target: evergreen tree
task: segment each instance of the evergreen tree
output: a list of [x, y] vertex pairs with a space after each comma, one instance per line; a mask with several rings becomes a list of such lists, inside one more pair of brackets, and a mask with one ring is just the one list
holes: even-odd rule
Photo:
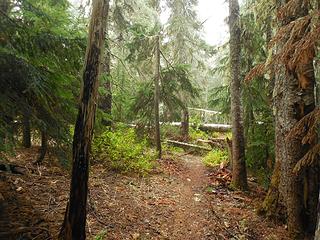
[[230, 0], [229, 5], [229, 9], [230, 15], [229, 19], [230, 37], [230, 57], [231, 79], [231, 106], [232, 128], [232, 184], [237, 188], [243, 189], [247, 189], [247, 179], [245, 157], [245, 151], [244, 132], [242, 119], [241, 96], [240, 62], [240, 53], [241, 49], [240, 38], [240, 32], [239, 9], [239, 5], [237, 0]]
[[[167, 51], [171, 53], [169, 53], [169, 58], [174, 65], [186, 65], [190, 67], [193, 65], [196, 69], [198, 63], [196, 59], [196, 53], [201, 50], [199, 46], [201, 42], [200, 35], [201, 25], [197, 19], [195, 8], [197, 5], [197, 0], [168, 0], [167, 3], [171, 11], [166, 31], [169, 41], [167, 44]], [[182, 94], [181, 97], [185, 103], [182, 108], [181, 121], [181, 132], [183, 137], [187, 140], [189, 133], [189, 117], [188, 106], [190, 101], [186, 95]], [[192, 82], [196, 82], [193, 80], [191, 76]]]

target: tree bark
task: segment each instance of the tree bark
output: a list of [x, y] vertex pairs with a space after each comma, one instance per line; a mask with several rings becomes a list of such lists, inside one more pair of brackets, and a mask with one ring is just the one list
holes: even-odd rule
[[279, 191], [280, 178], [281, 170], [281, 163], [280, 161], [276, 161], [273, 172], [270, 185], [266, 196], [259, 210], [259, 214], [262, 214], [271, 219], [278, 221], [285, 222], [286, 218], [286, 209], [284, 205], [283, 204], [283, 199]]
[[186, 108], [182, 110], [182, 114], [181, 129], [181, 134], [183, 139], [187, 141], [189, 138], [189, 113], [187, 108]]
[[[320, 239], [320, 204], [318, 204], [317, 215], [317, 224], [315, 234], [314, 240], [316, 240]], [[318, 203], [320, 203], [320, 194], [319, 192]]]
[[93, 0], [93, 4], [89, 29], [89, 34], [83, 76], [83, 84], [78, 114], [76, 122], [73, 140], [73, 161], [69, 203], [67, 205], [64, 222], [62, 226], [59, 238], [66, 240], [84, 240], [86, 237], [85, 229], [86, 223], [86, 213], [89, 170], [89, 156], [93, 131], [98, 91], [98, 82], [100, 70], [101, 59], [103, 55], [103, 50], [105, 39], [106, 24], [109, 6], [109, 0]]
[[230, 15], [229, 19], [230, 39], [230, 57], [231, 79], [231, 104], [232, 126], [232, 153], [233, 161], [232, 183], [235, 188], [243, 189], [244, 190], [248, 188], [247, 179], [245, 156], [245, 148], [244, 135], [242, 115], [241, 98], [241, 91], [240, 68], [240, 51], [241, 53], [240, 38], [239, 5], [238, 0], [229, 0], [229, 11]]
[[154, 108], [155, 120], [154, 118], [155, 124], [155, 141], [156, 147], [158, 154], [158, 158], [161, 159], [162, 151], [161, 146], [160, 125], [160, 114], [159, 110], [160, 98], [160, 37], [156, 35], [155, 44], [155, 71], [154, 86], [155, 84], [154, 93], [155, 97], [154, 98]]
[[[304, 171], [297, 174], [293, 171], [297, 163], [311, 147], [311, 145], [302, 143], [303, 136], [295, 136], [288, 139], [288, 134], [301, 119], [315, 108], [314, 83], [313, 55], [308, 52], [307, 56], [300, 59], [295, 63], [294, 67], [288, 63], [292, 56], [287, 56], [280, 67], [275, 76], [275, 86], [273, 100], [274, 100], [276, 133], [276, 158], [281, 160], [280, 192], [284, 198], [284, 202], [287, 209], [288, 221], [287, 219], [289, 233], [291, 239], [302, 239], [313, 234], [315, 230], [319, 185], [319, 176], [318, 169], [307, 167]], [[279, 21], [280, 28], [286, 27], [297, 19], [308, 15], [308, 7], [303, 0], [295, 2], [299, 7], [297, 12], [292, 16], [289, 15]], [[308, 27], [294, 37], [294, 41], [300, 41], [308, 30]], [[284, 39], [279, 44], [279, 51], [287, 51], [288, 49], [282, 49], [288, 39]], [[282, 2], [282, 7], [289, 2], [287, 0]], [[288, 33], [288, 37], [292, 38]], [[300, 53], [305, 55], [305, 52]]]
[[32, 147], [31, 146], [31, 134], [30, 117], [30, 113], [27, 109], [23, 114], [22, 118], [23, 128], [23, 147], [28, 148]]
[[41, 164], [43, 161], [47, 152], [48, 146], [47, 133], [45, 131], [41, 131], [41, 145], [38, 158], [36, 162], [35, 163], [37, 164]]

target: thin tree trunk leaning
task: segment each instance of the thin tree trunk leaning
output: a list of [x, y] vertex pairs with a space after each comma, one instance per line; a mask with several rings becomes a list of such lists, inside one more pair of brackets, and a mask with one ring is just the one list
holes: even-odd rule
[[232, 156], [233, 158], [232, 185], [236, 188], [244, 190], [248, 189], [247, 178], [245, 156], [245, 148], [244, 135], [242, 115], [241, 100], [241, 90], [240, 67], [240, 55], [241, 51], [240, 40], [240, 32], [239, 5], [238, 0], [229, 0], [229, 11], [230, 15], [229, 17], [230, 39], [230, 57], [231, 79], [231, 104], [232, 126]]
[[213, 149], [211, 148], [210, 148], [203, 146], [193, 144], [182, 142], [171, 140], [167, 140], [167, 143], [172, 145], [175, 146], [180, 147], [186, 149], [191, 149], [191, 148], [199, 150], [210, 151]]
[[154, 101], [154, 108], [155, 120], [154, 118], [155, 124], [155, 141], [156, 147], [158, 154], [158, 158], [161, 159], [162, 151], [161, 147], [160, 128], [160, 115], [159, 111], [160, 95], [160, 37], [156, 35], [155, 44], [155, 67], [154, 90], [155, 94]]
[[91, 17], [89, 29], [88, 43], [86, 53], [83, 76], [83, 85], [81, 94], [78, 114], [76, 122], [73, 140], [73, 157], [72, 176], [70, 190], [70, 198], [67, 206], [64, 220], [59, 237], [60, 239], [69, 240], [84, 240], [86, 237], [85, 229], [86, 223], [86, 214], [88, 185], [89, 165], [89, 155], [93, 131], [98, 91], [98, 82], [100, 71], [101, 59], [103, 55], [103, 51], [105, 39], [106, 24], [109, 6], [109, 0], [93, 0]]

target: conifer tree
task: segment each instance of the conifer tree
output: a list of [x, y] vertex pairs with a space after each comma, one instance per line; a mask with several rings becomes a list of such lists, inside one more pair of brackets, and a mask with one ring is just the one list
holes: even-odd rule
[[242, 117], [241, 98], [241, 90], [240, 67], [240, 51], [241, 53], [240, 34], [239, 7], [238, 0], [229, 0], [229, 10], [230, 14], [229, 18], [230, 38], [230, 57], [231, 79], [231, 107], [232, 129], [232, 184], [237, 188], [245, 190], [248, 187], [247, 182], [246, 166], [245, 157], [245, 150], [244, 133]]

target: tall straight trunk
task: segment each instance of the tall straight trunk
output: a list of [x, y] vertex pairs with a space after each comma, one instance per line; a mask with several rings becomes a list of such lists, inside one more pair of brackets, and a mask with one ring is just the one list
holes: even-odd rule
[[29, 110], [25, 110], [22, 117], [23, 131], [23, 147], [28, 148], [32, 147], [31, 146], [31, 131], [30, 118], [30, 114]]
[[158, 154], [158, 158], [161, 159], [162, 151], [161, 147], [160, 126], [160, 114], [159, 110], [160, 98], [160, 37], [156, 35], [155, 44], [155, 64], [154, 91], [154, 108], [155, 120], [154, 118], [155, 124], [155, 141], [156, 147]]
[[[278, 221], [279, 220], [283, 222], [286, 220], [286, 210], [283, 202], [283, 198], [280, 193], [279, 189], [280, 185], [281, 165], [281, 159], [275, 157], [275, 162], [270, 184], [267, 194], [264, 200], [260, 209], [260, 212], [267, 216], [268, 218], [273, 219]], [[274, 66], [271, 66], [270, 73], [270, 78], [268, 88], [268, 101], [272, 107], [272, 105], [276, 104], [276, 101], [273, 102], [273, 94], [275, 82], [275, 70]], [[266, 23], [266, 47], [272, 39], [272, 19], [270, 15]], [[276, 137], [275, 140], [275, 146], [281, 146], [284, 142], [282, 138]], [[277, 131], [282, 129], [276, 129]]]
[[240, 67], [240, 52], [241, 54], [240, 36], [239, 5], [238, 0], [229, 0], [229, 11], [230, 15], [229, 17], [230, 39], [230, 57], [231, 79], [231, 104], [232, 126], [232, 154], [233, 160], [232, 183], [234, 187], [245, 190], [248, 187], [247, 182], [247, 178], [245, 158], [245, 150], [244, 133], [242, 116], [241, 97], [241, 90]]
[[100, 107], [102, 110], [106, 115], [107, 116], [102, 119], [101, 123], [106, 126], [111, 126], [112, 120], [111, 122], [112, 104], [112, 94], [111, 83], [110, 64], [110, 51], [108, 48], [105, 54], [105, 60], [103, 66], [104, 66], [103, 71], [106, 77], [105, 82], [103, 85], [103, 87], [106, 93], [102, 96], [100, 98]]
[[276, 159], [281, 159], [280, 191], [284, 198], [288, 217], [288, 227], [292, 239], [303, 239], [303, 223], [302, 219], [303, 213], [303, 180], [301, 176], [297, 176], [293, 171], [294, 168], [298, 160], [302, 158], [302, 147], [300, 142], [297, 138], [289, 142], [285, 140], [288, 134], [297, 122], [294, 116], [295, 112], [294, 104], [297, 92], [296, 80], [291, 76], [286, 76], [284, 69], [281, 73], [277, 73], [275, 81], [275, 90], [274, 97], [275, 105], [276, 145], [275, 144], [276, 153], [275, 151]]
[[74, 132], [73, 143], [73, 161], [69, 203], [67, 205], [64, 222], [61, 229], [60, 235], [60, 239], [71, 240], [84, 240], [86, 237], [85, 229], [86, 223], [86, 213], [89, 170], [89, 156], [95, 118], [96, 105], [98, 92], [98, 82], [100, 71], [101, 57], [102, 59], [105, 39], [106, 24], [109, 6], [109, 0], [93, 0], [93, 4], [89, 29], [89, 34], [83, 76], [83, 84], [78, 113]]
[[181, 130], [181, 134], [184, 140], [188, 140], [189, 136], [189, 112], [187, 107], [183, 109], [182, 112]]

